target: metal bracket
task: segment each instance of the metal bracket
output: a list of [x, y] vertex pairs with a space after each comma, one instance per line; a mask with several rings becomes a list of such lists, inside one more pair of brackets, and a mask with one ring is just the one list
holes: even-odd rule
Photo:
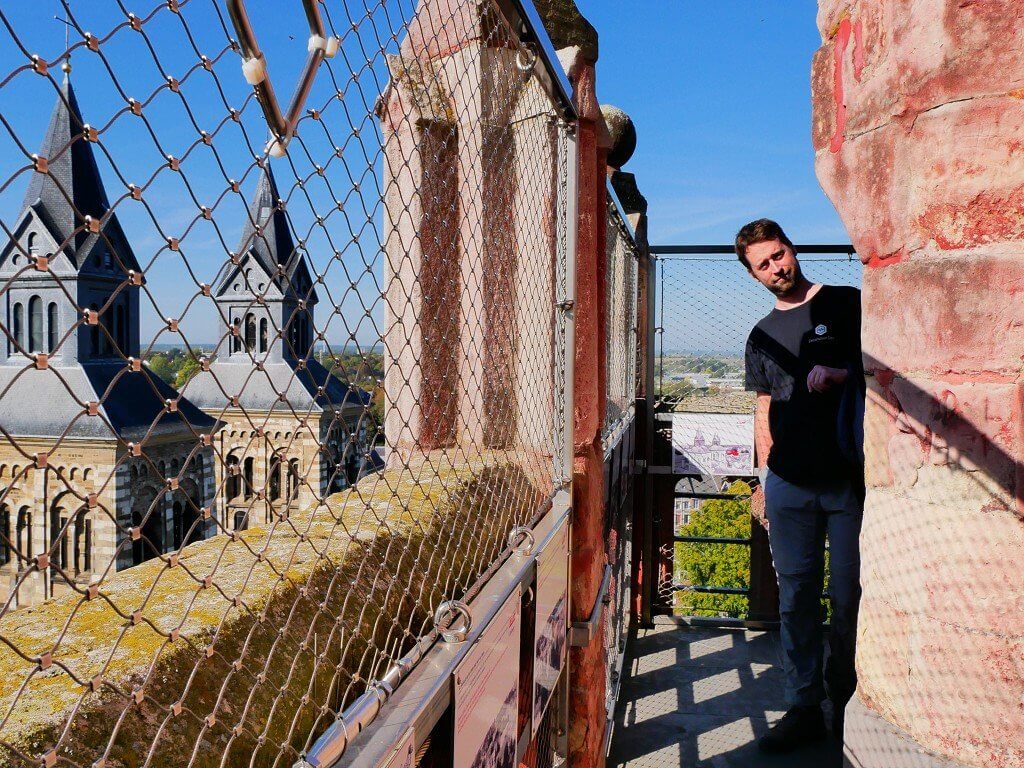
[[607, 599], [611, 573], [611, 565], [606, 565], [598, 595], [589, 617], [586, 622], [573, 622], [570, 628], [569, 638], [571, 647], [588, 647], [598, 632], [600, 620], [604, 607], [607, 603]]
[[277, 157], [283, 156], [309, 94], [317, 71], [323, 59], [332, 57], [337, 53], [340, 43], [337, 37], [327, 38], [319, 7], [319, 0], [302, 0], [310, 35], [307, 48], [308, 56], [286, 114], [282, 113], [271, 82], [265, 57], [259, 46], [247, 13], [245, 0], [227, 0], [227, 10], [239, 39], [243, 59], [242, 70], [247, 81], [255, 88], [257, 98], [273, 136], [266, 148], [271, 155]]

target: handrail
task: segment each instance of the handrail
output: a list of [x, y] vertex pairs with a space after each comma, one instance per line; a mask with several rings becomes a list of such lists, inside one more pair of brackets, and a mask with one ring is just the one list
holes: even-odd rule
[[611, 204], [624, 231], [632, 243], [636, 245], [636, 233], [614, 188], [610, 180], [606, 180], [606, 188], [608, 199]]
[[535, 52], [544, 65], [538, 76], [546, 91], [558, 104], [562, 118], [568, 122], [577, 122], [578, 115], [573, 98], [573, 88], [558, 57], [554, 46], [532, 0], [497, 0], [497, 3], [510, 21], [521, 21], [521, 26], [517, 31], [524, 42], [533, 42], [537, 48]]
[[[679, 245], [668, 244], [664, 245], [652, 245], [649, 249], [652, 254], [661, 255], [701, 255], [724, 254], [735, 255], [734, 246], [721, 244], [711, 245]], [[801, 254], [830, 254], [855, 256], [857, 252], [852, 244], [795, 244], [794, 249]]]

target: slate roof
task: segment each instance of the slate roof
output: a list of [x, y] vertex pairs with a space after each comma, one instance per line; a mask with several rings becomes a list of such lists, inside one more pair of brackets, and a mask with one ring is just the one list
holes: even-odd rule
[[[21, 437], [55, 437], [66, 433], [72, 437], [137, 441], [148, 433], [152, 436], [191, 435], [189, 425], [198, 433], [211, 433], [220, 424], [184, 398], [179, 399], [177, 412], [166, 412], [165, 400], [178, 398], [177, 391], [146, 368], [134, 373], [123, 361], [97, 361], [45, 370], [25, 369], [19, 366], [0, 366], [0, 423], [8, 433]], [[99, 402], [100, 418], [84, 415], [84, 404], [91, 401]]]
[[[323, 365], [314, 359], [309, 359], [300, 370], [296, 361], [264, 363], [264, 371], [256, 370], [249, 360], [234, 361], [216, 360], [210, 364], [210, 372], [200, 372], [187, 383], [183, 390], [190, 400], [203, 409], [218, 412], [229, 404], [225, 393], [239, 396], [239, 405], [245, 409], [303, 414], [310, 412], [321, 412], [328, 408], [356, 407], [363, 408], [371, 402], [370, 393], [358, 387], [347, 384], [331, 374]], [[286, 393], [287, 402], [281, 402], [278, 392]]]
[[[303, 253], [297, 249], [272, 170], [268, 164], [262, 171], [254, 196], [250, 204], [246, 221], [236, 252], [240, 254], [251, 253], [286, 296], [305, 300], [311, 305], [319, 301], [315, 289], [297, 295], [295, 289], [298, 276], [304, 277], [307, 285], [313, 284]], [[233, 282], [238, 268], [225, 274], [216, 287], [216, 295], [223, 294]], [[279, 265], [284, 266], [284, 277], [277, 273]], [[254, 222], [260, 226], [261, 233], [257, 234]], [[271, 213], [267, 215], [264, 211], [269, 209]]]
[[[107, 248], [107, 239], [125, 269], [141, 270], [115, 214], [109, 211], [110, 207], [91, 142], [87, 139], [85, 125], [71, 81], [64, 79], [42, 145], [37, 154], [47, 160], [48, 173], [32, 173], [22, 210], [32, 208], [40, 217], [59, 243], [70, 240], [64, 250], [79, 270], [96, 248]], [[90, 233], [82, 227], [86, 215], [99, 219], [106, 215], [102, 233]], [[83, 229], [72, 237], [72, 233], [77, 228]]]

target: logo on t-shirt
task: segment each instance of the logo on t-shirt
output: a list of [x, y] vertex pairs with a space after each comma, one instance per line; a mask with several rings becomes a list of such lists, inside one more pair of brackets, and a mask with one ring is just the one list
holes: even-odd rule
[[814, 331], [817, 336], [824, 336], [827, 332], [827, 326], [823, 324], [820, 324], [815, 327]]

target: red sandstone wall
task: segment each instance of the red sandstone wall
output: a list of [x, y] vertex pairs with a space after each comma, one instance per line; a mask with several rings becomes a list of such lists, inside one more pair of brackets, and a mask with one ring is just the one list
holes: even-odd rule
[[840, 213], [865, 264], [863, 339], [871, 378], [866, 429], [869, 493], [862, 539], [864, 592], [858, 654], [861, 699], [926, 746], [974, 766], [1024, 766], [1024, 244], [1024, 4], [1017, 0], [821, 0], [818, 20], [824, 42], [813, 63], [814, 139], [820, 181]]

